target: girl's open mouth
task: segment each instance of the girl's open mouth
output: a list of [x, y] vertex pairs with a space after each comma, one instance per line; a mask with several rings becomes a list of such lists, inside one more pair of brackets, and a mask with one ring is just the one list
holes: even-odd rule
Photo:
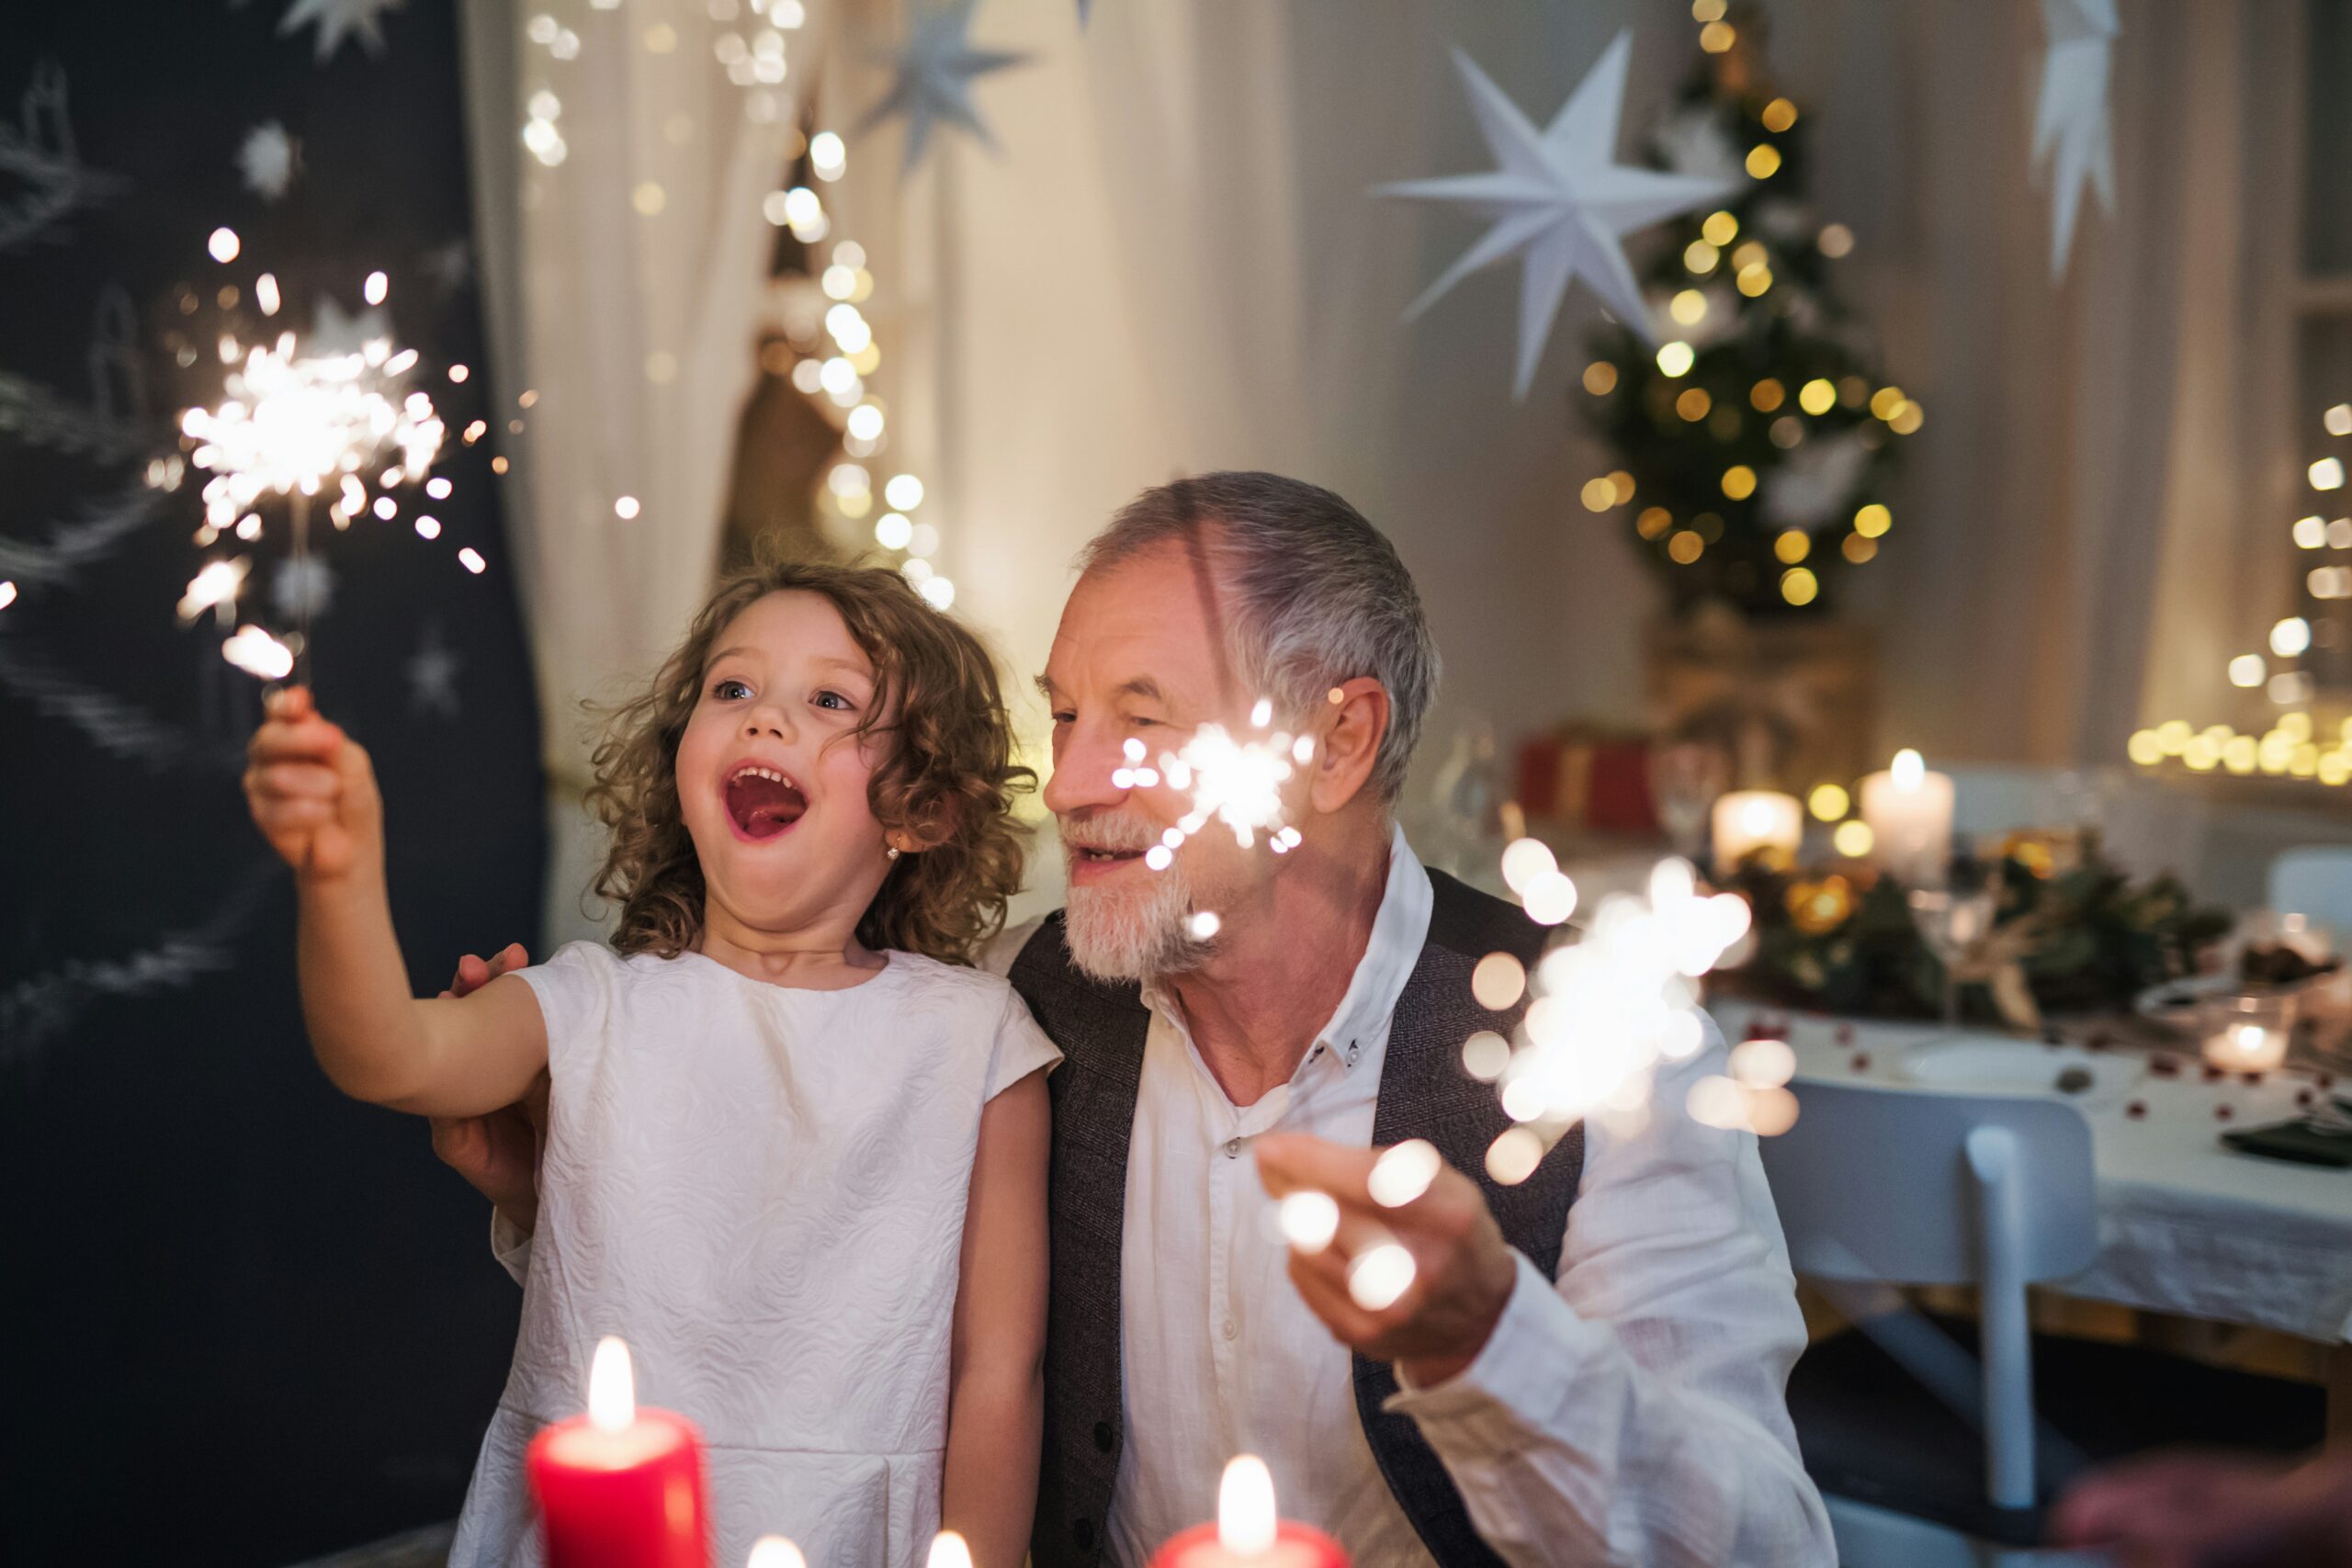
[[764, 841], [782, 834], [805, 814], [808, 802], [799, 788], [779, 771], [752, 762], [741, 765], [725, 782], [722, 791], [726, 811], [740, 835], [753, 841]]

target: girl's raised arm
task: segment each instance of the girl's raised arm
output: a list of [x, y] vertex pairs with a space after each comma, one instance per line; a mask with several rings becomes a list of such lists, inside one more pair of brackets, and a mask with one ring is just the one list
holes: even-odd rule
[[1047, 1279], [1046, 1174], [1050, 1149], [1050, 1111], [1044, 1069], [1003, 1089], [983, 1106], [961, 1251], [959, 1283], [953, 1321], [949, 1420], [943, 1489], [943, 1524], [965, 1536], [977, 1568], [1019, 1568], [1026, 1552], [1033, 1521], [1043, 1427], [1043, 1382]]
[[307, 689], [289, 688], [270, 697], [266, 719], [251, 744], [244, 783], [254, 817], [272, 846], [296, 871], [300, 915], [298, 953], [304, 1011], [315, 1053], [332, 1081], [353, 1097], [425, 1115], [476, 1115], [517, 1100], [547, 1064], [547, 1038], [539, 1007], [526, 982], [507, 976], [463, 998], [413, 998], [391, 924], [385, 880], [380, 798], [367, 752], [317, 712]]

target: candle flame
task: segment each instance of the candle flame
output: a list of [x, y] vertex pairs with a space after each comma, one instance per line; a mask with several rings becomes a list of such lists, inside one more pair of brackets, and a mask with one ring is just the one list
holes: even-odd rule
[[2250, 1055], [2259, 1052], [2267, 1043], [2267, 1031], [2258, 1024], [2241, 1024], [2234, 1031], [2236, 1043], [2241, 1050]]
[[964, 1537], [955, 1530], [943, 1530], [933, 1539], [927, 1560], [927, 1568], [973, 1568], [973, 1560]]
[[1895, 753], [1889, 769], [1891, 780], [1895, 788], [1905, 793], [1916, 793], [1923, 786], [1926, 771], [1924, 760], [1920, 752], [1914, 749], [1905, 748]]
[[635, 1406], [632, 1369], [627, 1345], [617, 1337], [608, 1336], [600, 1339], [593, 1358], [589, 1382], [588, 1404], [590, 1422], [599, 1430], [609, 1432], [624, 1431], [635, 1422]]
[[1268, 1467], [1260, 1457], [1245, 1453], [1229, 1460], [1220, 1483], [1217, 1522], [1217, 1540], [1224, 1551], [1237, 1557], [1256, 1557], [1271, 1551], [1276, 1537], [1276, 1510], [1273, 1485]]
[[767, 1535], [758, 1539], [752, 1547], [747, 1562], [747, 1568], [806, 1568], [805, 1556], [792, 1540], [778, 1535]]

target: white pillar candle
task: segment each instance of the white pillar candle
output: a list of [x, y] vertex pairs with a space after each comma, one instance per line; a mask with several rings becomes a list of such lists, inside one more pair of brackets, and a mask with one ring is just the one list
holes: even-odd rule
[[1897, 753], [1889, 769], [1865, 776], [1860, 784], [1862, 818], [1871, 831], [1875, 858], [1882, 869], [1909, 886], [1938, 886], [1944, 884], [1951, 856], [1954, 809], [1954, 785], [1950, 775], [1927, 770], [1919, 752], [1907, 749]]
[[1795, 796], [1775, 791], [1753, 790], [1727, 793], [1717, 799], [1713, 809], [1713, 840], [1717, 874], [1728, 876], [1748, 855], [1761, 852], [1772, 864], [1784, 869], [1792, 864], [1803, 835], [1803, 807]]

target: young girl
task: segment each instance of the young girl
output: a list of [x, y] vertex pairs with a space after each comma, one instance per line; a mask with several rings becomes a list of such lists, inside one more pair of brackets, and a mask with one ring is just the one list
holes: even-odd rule
[[354, 1097], [424, 1115], [475, 1115], [517, 1101], [543, 1070], [551, 1083], [540, 1211], [513, 1371], [484, 1442], [450, 1559], [457, 1567], [538, 1562], [521, 1460], [537, 1427], [582, 1408], [590, 1352], [605, 1333], [629, 1342], [642, 1400], [686, 1414], [707, 1438], [717, 1563], [741, 1563], [758, 1534], [787, 1534], [819, 1564], [919, 1564], [941, 1522], [965, 1534], [979, 1568], [1018, 1568], [1030, 1525], [1041, 1431], [1048, 1112], [1043, 1075], [1059, 1056], [1004, 981], [964, 966], [1001, 918], [1022, 868], [1010, 727], [989, 656], [889, 570], [790, 565], [732, 580], [705, 607], [649, 691], [621, 710], [597, 757], [594, 798], [613, 837], [597, 888], [621, 904], [611, 948], [583, 942], [461, 998], [414, 999], [389, 917], [379, 799], [368, 757], [295, 688], [278, 694], [254, 742], [246, 785], [256, 822], [298, 874], [301, 994], [315, 1052], [334, 1083]]

